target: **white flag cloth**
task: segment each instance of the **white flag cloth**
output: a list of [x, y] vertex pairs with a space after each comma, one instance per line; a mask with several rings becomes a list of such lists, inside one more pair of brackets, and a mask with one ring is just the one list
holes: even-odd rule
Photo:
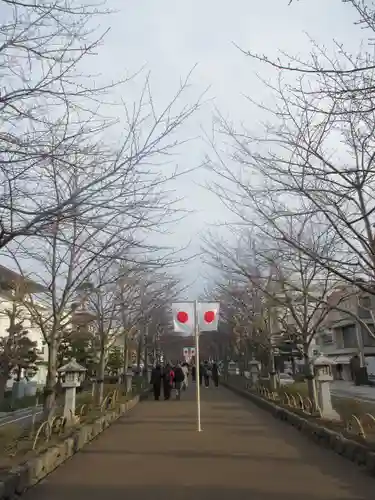
[[192, 335], [194, 334], [194, 326], [195, 322], [194, 315], [194, 303], [190, 302], [180, 302], [176, 303], [172, 303], [173, 325], [175, 332], [187, 334]]
[[198, 305], [198, 318], [199, 330], [203, 332], [212, 331], [217, 331], [218, 327], [219, 316], [220, 304], [217, 302], [199, 302]]

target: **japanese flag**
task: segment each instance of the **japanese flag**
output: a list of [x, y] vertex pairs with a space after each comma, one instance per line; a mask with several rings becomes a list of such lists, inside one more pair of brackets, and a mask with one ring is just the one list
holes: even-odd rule
[[195, 348], [191, 347], [193, 348], [190, 348], [190, 353], [191, 357], [195, 357], [196, 353]]
[[188, 348], [184, 348], [183, 351], [183, 355], [186, 359], [187, 358], [189, 354], [189, 350]]
[[212, 303], [205, 302], [203, 303], [198, 303], [198, 318], [199, 330], [204, 332], [205, 331], [217, 331], [218, 327], [219, 315], [219, 310], [220, 304], [216, 302]]
[[175, 332], [182, 333], [190, 335], [194, 335], [194, 303], [184, 302], [180, 302], [178, 303], [172, 303], [173, 325]]

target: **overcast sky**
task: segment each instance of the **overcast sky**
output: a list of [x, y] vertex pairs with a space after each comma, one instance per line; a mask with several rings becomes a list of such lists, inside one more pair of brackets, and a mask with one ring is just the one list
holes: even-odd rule
[[[256, 130], [262, 117], [259, 110], [250, 105], [243, 95], [250, 95], [258, 101], [269, 102], [273, 97], [256, 76], [256, 71], [266, 78], [272, 77], [272, 71], [245, 57], [235, 46], [266, 54], [271, 58], [277, 57], [282, 50], [294, 55], [307, 56], [311, 47], [309, 37], [333, 50], [333, 39], [345, 42], [350, 49], [358, 47], [362, 32], [352, 24], [356, 17], [353, 9], [337, 0], [295, 0], [290, 7], [287, 0], [184, 0], [107, 0], [110, 8], [116, 9], [117, 13], [103, 20], [102, 26], [110, 22], [110, 30], [95, 62], [95, 66], [106, 78], [115, 79], [143, 68], [150, 72], [155, 103], [160, 106], [168, 101], [184, 76], [196, 65], [191, 81], [193, 90], [186, 97], [186, 102], [191, 101], [208, 87], [206, 96], [209, 100], [180, 133], [190, 137], [200, 137], [203, 129], [209, 130], [216, 108], [235, 123], [244, 122], [248, 128]], [[200, 249], [200, 232], [231, 217], [214, 196], [200, 186], [212, 182], [212, 174], [203, 169], [174, 182], [175, 195], [184, 197], [183, 207], [195, 211], [188, 219], [174, 226], [167, 239], [169, 244], [178, 245], [191, 241], [188, 253], [193, 254]], [[209, 150], [203, 140], [197, 139], [181, 149], [177, 161], [182, 168], [193, 167], [201, 162]], [[191, 299], [202, 290], [204, 269], [199, 258], [194, 260], [181, 271], [188, 281], [197, 276], [197, 281], [190, 291]], [[143, 74], [127, 87], [125, 99], [135, 99], [143, 79]]]
[[[308, 57], [311, 46], [309, 38], [333, 51], [333, 40], [345, 43], [347, 49], [356, 51], [365, 33], [353, 24], [357, 17], [351, 7], [340, 0], [295, 0], [288, 6], [289, 0], [138, 0], [107, 0], [106, 4], [114, 13], [99, 18], [99, 33], [109, 29], [96, 56], [84, 60], [83, 72], [92, 74], [101, 83], [108, 83], [142, 71], [126, 85], [115, 90], [114, 100], [122, 100], [129, 104], [137, 100], [142, 89], [146, 75], [150, 73], [153, 100], [157, 109], [161, 109], [173, 97], [182, 79], [195, 67], [190, 80], [191, 86], [178, 106], [191, 105], [204, 92], [204, 102], [201, 108], [179, 132], [180, 140], [191, 139], [188, 143], [179, 148], [172, 164], [164, 167], [168, 175], [177, 164], [181, 171], [199, 166], [211, 152], [203, 133], [209, 133], [217, 110], [234, 124], [245, 124], [248, 129], [259, 132], [262, 112], [245, 98], [250, 95], [256, 101], [271, 105], [273, 94], [258, 78], [257, 73], [267, 80], [277, 77], [277, 72], [245, 56], [237, 47], [265, 54], [271, 59], [277, 58], [284, 51], [304, 59]], [[175, 247], [189, 246], [184, 255], [196, 255], [200, 251], [201, 235], [215, 227], [219, 234], [225, 235], [226, 231], [222, 224], [234, 218], [204, 186], [214, 183], [213, 174], [203, 167], [175, 180], [168, 188], [174, 190], [174, 196], [183, 199], [178, 206], [192, 213], [186, 219], [169, 227], [169, 235], [158, 239], [158, 243]], [[203, 290], [208, 272], [200, 256], [181, 267], [180, 274], [186, 283], [194, 281], [194, 285], [190, 287], [189, 299], [195, 299]], [[112, 106], [108, 114], [116, 113]]]

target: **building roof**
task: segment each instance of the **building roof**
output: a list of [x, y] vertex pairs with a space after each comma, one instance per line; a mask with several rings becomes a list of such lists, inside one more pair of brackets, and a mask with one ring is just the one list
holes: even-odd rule
[[28, 293], [39, 293], [48, 291], [46, 287], [16, 272], [9, 269], [4, 266], [0, 265], [0, 287], [4, 284], [13, 289], [17, 283], [22, 283], [22, 285]]
[[57, 370], [59, 373], [70, 372], [77, 372], [79, 373], [87, 371], [87, 369], [78, 363], [77, 362], [75, 358], [72, 358], [68, 363], [61, 367]]

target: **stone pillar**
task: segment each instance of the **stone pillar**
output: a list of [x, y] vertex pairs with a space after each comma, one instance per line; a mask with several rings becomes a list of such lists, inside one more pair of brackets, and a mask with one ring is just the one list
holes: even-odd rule
[[75, 414], [76, 404], [76, 387], [66, 387], [65, 392], [64, 412], [63, 415], [66, 418], [68, 422], [72, 420]]
[[254, 358], [250, 363], [250, 372], [251, 382], [252, 386], [256, 386], [258, 384], [259, 378], [259, 363]]
[[317, 393], [317, 402], [323, 418], [331, 420], [339, 420], [340, 418], [339, 414], [334, 409], [332, 405], [330, 385], [333, 380], [332, 369], [332, 363], [329, 359], [322, 355], [321, 355], [314, 360], [314, 369]]
[[327, 419], [334, 420], [339, 420], [340, 418], [339, 414], [335, 411], [332, 405], [330, 386], [330, 382], [317, 382], [317, 392], [319, 408], [321, 409], [322, 417]]
[[126, 392], [127, 394], [132, 392], [132, 383], [133, 373], [132, 371], [128, 371], [126, 375]]
[[85, 368], [78, 364], [73, 357], [70, 362], [58, 369], [58, 373], [61, 381], [61, 385], [65, 390], [64, 416], [69, 424], [74, 421], [75, 414], [76, 400], [76, 388], [80, 386], [82, 381], [83, 381], [86, 370]]

